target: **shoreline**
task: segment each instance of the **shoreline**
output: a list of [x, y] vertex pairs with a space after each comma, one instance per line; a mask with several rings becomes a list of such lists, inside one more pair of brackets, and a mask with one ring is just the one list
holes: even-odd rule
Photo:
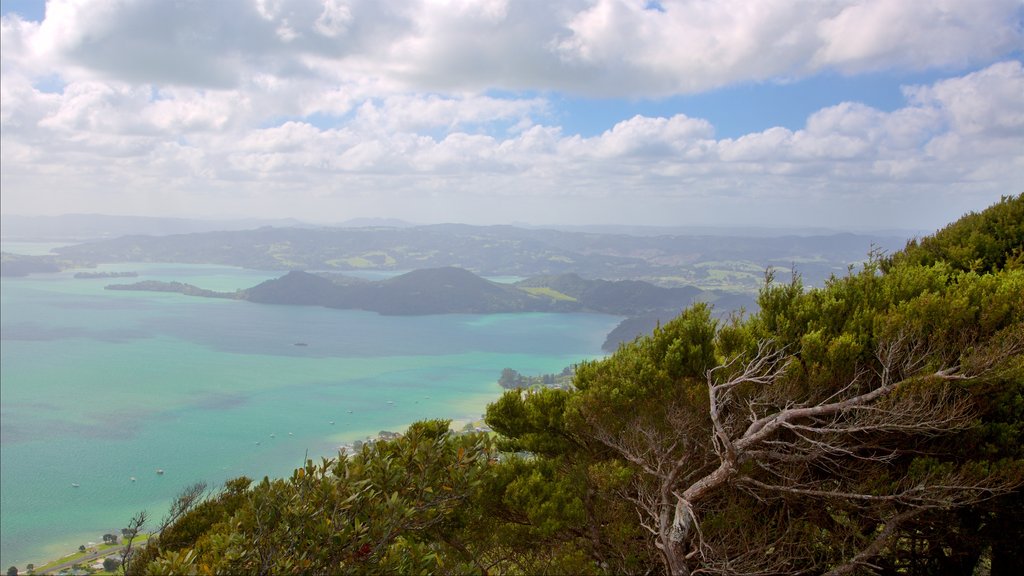
[[[24, 563], [24, 567], [18, 565], [18, 573], [38, 575], [56, 573], [42, 570], [61, 570], [72, 566], [63, 567], [70, 562], [78, 562], [73, 557], [80, 554], [92, 561], [100, 560], [122, 549], [124, 545], [119, 538], [119, 544], [112, 545], [90, 541], [82, 544], [87, 549], [84, 554], [78, 549], [55, 558], [51, 557], [44, 561]], [[342, 442], [337, 445], [338, 450], [350, 455], [359, 450], [363, 444], [392, 439], [403, 436], [411, 423], [398, 427], [400, 431], [382, 430], [374, 434], [356, 433], [360, 438]], [[466, 417], [460, 418], [450, 418], [450, 430], [456, 434], [478, 431], [490, 431], [485, 425], [482, 414], [477, 418]], [[137, 536], [133, 546], [138, 545], [141, 538], [143, 544], [155, 535], [151, 533], [144, 533]], [[62, 547], [65, 545], [56, 543], [45, 547], [50, 548]], [[108, 532], [114, 534], [120, 534], [120, 529]], [[34, 567], [30, 573], [27, 567], [31, 563]], [[114, 574], [100, 570], [99, 574]], [[338, 458], [337, 454], [330, 458]], [[344, 435], [351, 438], [350, 434]]]

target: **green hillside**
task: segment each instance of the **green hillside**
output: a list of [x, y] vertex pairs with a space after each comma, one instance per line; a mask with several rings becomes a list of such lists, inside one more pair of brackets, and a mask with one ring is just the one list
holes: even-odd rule
[[[181, 516], [129, 563], [127, 573], [334, 574], [338, 573], [531, 574], [1023, 574], [1024, 484], [1024, 272], [1020, 265], [1021, 195], [966, 218], [898, 253], [809, 290], [798, 280], [768, 283], [761, 291], [756, 315], [717, 321], [705, 304], [696, 304], [646, 337], [624, 345], [606, 359], [578, 365], [571, 389], [510, 390], [488, 408], [486, 421], [494, 433], [454, 434], [443, 420], [416, 423], [402, 437], [365, 444], [356, 452], [296, 469], [290, 478], [233, 481], [221, 492]], [[582, 282], [545, 285], [571, 298], [581, 298]]]

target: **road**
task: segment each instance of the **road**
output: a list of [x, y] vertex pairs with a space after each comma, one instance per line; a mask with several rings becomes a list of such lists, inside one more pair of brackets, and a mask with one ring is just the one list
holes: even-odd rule
[[[54, 566], [46, 570], [45, 574], [56, 574], [62, 570], [71, 568], [77, 564], [91, 564], [97, 560], [111, 555], [118, 554], [126, 547], [125, 543], [114, 547], [87, 553], [86, 555]], [[136, 543], [135, 546], [137, 547], [140, 545]], [[44, 574], [42, 571], [37, 573]]]

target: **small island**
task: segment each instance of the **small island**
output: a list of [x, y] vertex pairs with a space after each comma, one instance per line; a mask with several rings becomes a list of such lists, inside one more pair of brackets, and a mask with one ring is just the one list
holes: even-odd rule
[[173, 282], [153, 281], [151, 280], [139, 282], [132, 284], [120, 284], [108, 285], [104, 287], [107, 290], [166, 292], [178, 293], [190, 296], [197, 296], [211, 298], [238, 299], [243, 298], [243, 294], [239, 292], [219, 292], [205, 289], [189, 284], [178, 282]]
[[133, 271], [126, 271], [124, 272], [81, 272], [75, 273], [73, 277], [77, 279], [90, 279], [113, 278], [131, 278], [138, 277], [138, 273]]

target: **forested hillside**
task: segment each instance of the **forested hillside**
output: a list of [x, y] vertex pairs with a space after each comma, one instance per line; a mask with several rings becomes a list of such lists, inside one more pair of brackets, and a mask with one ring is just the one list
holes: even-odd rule
[[702, 303], [604, 359], [578, 365], [572, 390], [508, 391], [487, 410], [487, 421], [497, 435], [451, 433], [445, 421], [418, 422], [401, 438], [367, 444], [355, 453], [308, 465], [282, 480], [235, 480], [205, 501], [182, 499], [178, 519], [127, 564], [129, 574], [214, 573], [291, 574], [325, 573], [568, 574], [1024, 574], [1024, 496], [1024, 269], [1021, 256], [1022, 194], [964, 219], [894, 255], [871, 259], [865, 266], [816, 289], [806, 289], [798, 278], [764, 286], [756, 315], [719, 322]]

